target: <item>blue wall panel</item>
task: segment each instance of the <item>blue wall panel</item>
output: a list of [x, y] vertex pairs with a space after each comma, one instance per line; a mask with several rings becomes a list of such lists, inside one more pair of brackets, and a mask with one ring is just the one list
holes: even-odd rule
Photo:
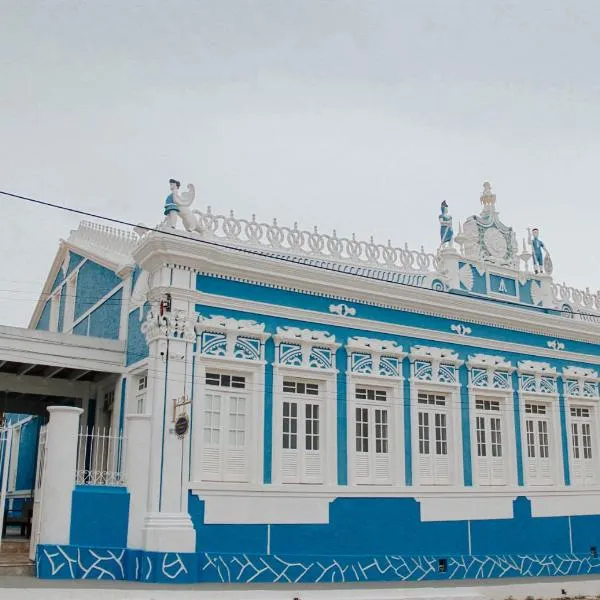
[[81, 263], [84, 259], [84, 257], [74, 252], [70, 251], [69, 254], [69, 262], [67, 270], [67, 276], [73, 272]]
[[62, 286], [60, 293], [60, 298], [58, 319], [57, 332], [63, 332], [64, 324], [64, 319], [65, 307], [67, 296], [67, 286]]
[[569, 526], [567, 517], [531, 518], [531, 503], [526, 497], [518, 497], [513, 503], [513, 519], [506, 519], [479, 521], [471, 521], [472, 554], [505, 554], [566, 553], [570, 552]]
[[37, 446], [40, 418], [35, 416], [33, 419], [21, 427], [21, 433], [19, 449], [18, 467], [16, 481], [16, 490], [29, 490], [33, 489], [35, 476], [37, 452]]
[[113, 339], [119, 339], [120, 318], [122, 298], [122, 289], [119, 289], [116, 293], [111, 296], [101, 305], [89, 315], [90, 322], [89, 335], [92, 336]]
[[325, 555], [412, 554], [464, 554], [468, 552], [467, 522], [443, 522], [421, 523], [420, 518], [420, 508], [418, 502], [411, 498], [338, 498], [330, 504], [330, 525], [272, 525], [271, 530], [271, 551], [275, 554]]
[[88, 316], [73, 327], [72, 333], [76, 335], [81, 335], [86, 336], [90, 334], [88, 332], [89, 328], [89, 316]]
[[77, 285], [74, 318], [77, 319], [85, 312], [106, 295], [114, 288], [121, 283], [121, 279], [113, 272], [106, 268], [89, 260], [80, 267], [77, 278]]
[[49, 299], [45, 304], [35, 328], [38, 330], [48, 331], [50, 323], [51, 302]]
[[130, 496], [124, 487], [115, 487], [86, 485], [76, 487], [72, 495], [72, 510], [70, 534], [70, 544], [75, 545], [103, 548], [112, 547], [126, 547], [127, 541], [129, 506]]
[[[129, 313], [128, 318], [128, 332], [127, 339], [126, 362], [127, 366], [142, 360], [148, 356], [148, 346], [144, 335], [141, 328], [150, 306], [146, 303], [143, 307], [137, 309]], [[140, 320], [140, 311], [144, 312]]]

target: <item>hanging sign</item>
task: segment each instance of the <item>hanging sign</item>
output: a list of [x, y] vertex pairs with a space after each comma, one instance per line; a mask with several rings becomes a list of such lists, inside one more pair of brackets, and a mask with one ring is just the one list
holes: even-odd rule
[[182, 439], [187, 433], [189, 429], [189, 419], [187, 414], [180, 414], [176, 419], [174, 428], [176, 434], [178, 438]]

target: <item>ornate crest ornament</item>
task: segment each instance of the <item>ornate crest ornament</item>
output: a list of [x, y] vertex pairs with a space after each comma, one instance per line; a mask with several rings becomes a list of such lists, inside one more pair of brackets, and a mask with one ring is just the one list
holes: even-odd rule
[[498, 265], [518, 268], [519, 259], [516, 235], [512, 228], [505, 225], [500, 221], [496, 209], [496, 195], [492, 193], [490, 183], [485, 181], [480, 199], [482, 207], [481, 214], [469, 217], [465, 222], [461, 232], [455, 239], [460, 245], [465, 257], [473, 260], [490, 262]]

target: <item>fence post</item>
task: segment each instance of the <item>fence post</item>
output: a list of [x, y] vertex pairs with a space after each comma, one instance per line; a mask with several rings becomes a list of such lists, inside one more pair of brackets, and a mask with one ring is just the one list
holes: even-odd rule
[[128, 548], [142, 548], [143, 540], [142, 530], [147, 509], [150, 451], [151, 427], [151, 414], [132, 414], [126, 416], [127, 445], [125, 455], [125, 478], [130, 496], [129, 522], [128, 529], [128, 539], [127, 544]]
[[72, 494], [74, 489], [77, 454], [79, 422], [80, 415], [84, 412], [81, 408], [62, 406], [54, 406], [47, 409], [50, 415], [46, 436], [46, 458], [45, 471], [42, 484], [43, 507], [41, 512], [40, 535], [39, 544], [57, 544], [64, 545], [69, 544], [72, 506]]

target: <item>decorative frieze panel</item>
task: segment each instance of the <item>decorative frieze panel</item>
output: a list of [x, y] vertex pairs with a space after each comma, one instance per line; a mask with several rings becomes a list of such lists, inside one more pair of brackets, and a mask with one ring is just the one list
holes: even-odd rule
[[144, 334], [148, 343], [160, 338], [164, 339], [171, 338], [181, 339], [188, 342], [194, 342], [196, 338], [195, 325], [196, 327], [196, 315], [191, 315], [184, 311], [175, 311], [162, 314], [154, 307], [148, 313], [145, 321], [141, 326], [141, 330]]
[[470, 382], [472, 386], [480, 388], [507, 390], [511, 390], [511, 374], [514, 370], [511, 363], [507, 361], [501, 356], [494, 356], [482, 354], [470, 355], [467, 364], [470, 371]]
[[557, 394], [557, 372], [556, 368], [545, 362], [528, 361], [520, 361], [518, 364], [518, 370], [520, 378], [520, 385], [523, 392], [546, 394]]
[[348, 367], [350, 372], [357, 374], [361, 374], [373, 376], [392, 377], [401, 377], [401, 361], [406, 355], [402, 348], [394, 341], [372, 339], [361, 337], [353, 337], [348, 339], [347, 347], [349, 364]]
[[200, 353], [207, 356], [252, 360], [259, 360], [263, 358], [264, 341], [270, 336], [264, 332], [264, 325], [251, 320], [240, 320], [213, 315], [209, 317], [199, 316], [196, 326], [196, 332], [199, 337]]
[[458, 354], [449, 349], [421, 346], [413, 346], [409, 355], [412, 365], [412, 375], [415, 380], [437, 383], [449, 384], [454, 385], [458, 383], [458, 369], [464, 362], [458, 358]]
[[586, 398], [594, 398], [596, 399], [600, 397], [599, 389], [599, 385], [600, 380], [596, 371], [589, 369], [571, 366], [563, 369], [563, 376], [565, 384], [565, 391], [568, 396]]
[[316, 331], [292, 327], [278, 327], [274, 339], [277, 346], [276, 358], [279, 365], [290, 367], [322, 369], [335, 369], [335, 353], [340, 344], [336, 343], [334, 336], [324, 331]]

